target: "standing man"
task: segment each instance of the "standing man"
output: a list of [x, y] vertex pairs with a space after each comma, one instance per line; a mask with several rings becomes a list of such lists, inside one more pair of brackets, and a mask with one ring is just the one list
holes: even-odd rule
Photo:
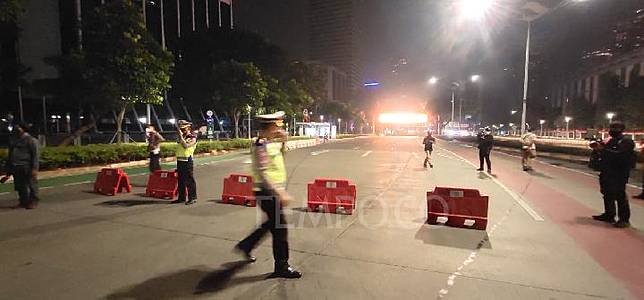
[[493, 138], [491, 130], [488, 126], [482, 131], [484, 132], [478, 134], [478, 143], [480, 166], [476, 171], [484, 171], [484, 163], [487, 162], [487, 169], [488, 173], [492, 173], [491, 168], [490, 154], [493, 147]]
[[[630, 175], [630, 171], [633, 167], [635, 162], [634, 143], [631, 139], [624, 136], [625, 125], [620, 122], [615, 122], [610, 124], [609, 131], [610, 139], [603, 147], [600, 153], [600, 181], [602, 189], [605, 210], [603, 214], [594, 216], [593, 219], [610, 223], [619, 228], [626, 228], [630, 226], [630, 209], [625, 190]], [[615, 223], [616, 207], [615, 202], [617, 202], [617, 214], [619, 219]]]
[[146, 135], [148, 143], [149, 159], [149, 166], [150, 174], [157, 170], [161, 170], [160, 163], [160, 142], [166, 141], [161, 134], [157, 132], [155, 127], [153, 124], [149, 124], [146, 129]]
[[535, 143], [537, 136], [532, 132], [532, 128], [528, 128], [526, 133], [522, 135], [521, 139], [522, 145], [522, 161], [523, 171], [529, 171], [533, 170], [532, 165], [532, 159], [536, 158], [536, 143]]
[[[196, 147], [197, 139], [192, 130], [192, 124], [189, 122], [181, 119], [178, 124], [179, 125], [178, 138], [178, 144], [176, 152], [177, 160], [178, 184], [178, 199], [172, 202], [173, 204], [184, 203], [187, 205], [191, 205], [197, 202], [197, 196], [196, 183], [194, 177], [194, 172], [193, 157]], [[187, 199], [186, 196], [186, 189], [187, 191]]]
[[37, 207], [39, 199], [38, 196], [38, 188], [37, 177], [39, 169], [39, 157], [40, 155], [38, 141], [28, 133], [31, 126], [25, 122], [20, 122], [14, 127], [16, 138], [10, 144], [7, 159], [6, 166], [7, 175], [3, 178], [3, 182], [7, 180], [9, 176], [13, 176], [14, 180], [14, 189], [19, 193], [19, 204], [14, 208], [20, 208], [33, 209]]
[[283, 144], [275, 140], [285, 139], [286, 134], [282, 128], [284, 112], [279, 112], [270, 115], [259, 115], [255, 117], [261, 124], [259, 135], [252, 147], [252, 157], [255, 189], [255, 194], [261, 209], [267, 216], [267, 220], [249, 236], [237, 244], [236, 250], [244, 254], [249, 263], [256, 260], [251, 253], [261, 239], [270, 231], [272, 236], [273, 255], [275, 260], [273, 277], [290, 278], [300, 278], [302, 274], [288, 264], [289, 254], [287, 235], [287, 224], [282, 209], [291, 199], [284, 188], [287, 177], [283, 154]]
[[433, 151], [433, 143], [435, 142], [435, 138], [432, 135], [431, 131], [427, 131], [427, 136], [423, 139], [424, 149], [426, 156], [426, 157], [424, 161], [424, 168], [427, 168], [428, 163], [431, 169], [432, 167], [433, 169], [433, 165], [431, 162], [431, 155]]

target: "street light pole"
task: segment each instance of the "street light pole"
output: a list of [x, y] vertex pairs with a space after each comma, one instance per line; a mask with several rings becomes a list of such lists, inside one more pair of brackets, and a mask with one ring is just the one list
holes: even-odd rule
[[451, 123], [455, 122], [454, 121], [455, 107], [455, 93], [454, 89], [452, 89], [451, 98]]
[[523, 98], [522, 107], [521, 130], [521, 134], [524, 134], [526, 129], [527, 103], [528, 90], [529, 78], [529, 65], [530, 45], [530, 41], [532, 22], [528, 20], [528, 26], [526, 42], [525, 55], [524, 77]]

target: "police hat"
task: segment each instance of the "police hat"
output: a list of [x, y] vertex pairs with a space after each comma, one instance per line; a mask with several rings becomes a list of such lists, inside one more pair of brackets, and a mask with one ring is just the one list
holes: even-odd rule
[[192, 123], [188, 121], [184, 120], [179, 120], [178, 123], [179, 128], [185, 128], [193, 125], [192, 124]]
[[258, 115], [254, 118], [264, 126], [270, 125], [273, 124], [279, 126], [283, 126], [283, 121], [285, 114], [286, 113], [282, 111], [278, 111], [278, 112], [271, 114]]

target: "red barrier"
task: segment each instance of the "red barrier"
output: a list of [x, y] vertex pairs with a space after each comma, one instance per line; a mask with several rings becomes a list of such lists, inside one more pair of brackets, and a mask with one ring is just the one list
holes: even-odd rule
[[176, 170], [157, 170], [150, 174], [148, 179], [146, 191], [146, 196], [164, 199], [171, 199], [177, 196], [178, 192], [178, 174]]
[[478, 190], [474, 189], [470, 189], [446, 187], [436, 187], [433, 191], [427, 192], [428, 222], [430, 224], [444, 223], [449, 226], [456, 227], [471, 228], [481, 230], [485, 230], [487, 225], [488, 204], [489, 198], [487, 195], [480, 194]]
[[352, 183], [347, 180], [337, 179], [317, 179], [313, 182], [308, 184], [308, 197], [307, 206], [310, 211], [316, 211], [351, 214], [355, 208], [356, 198], [357, 193], [355, 184]]
[[222, 195], [222, 202], [229, 204], [242, 205], [254, 207], [256, 206], [256, 200], [253, 189], [253, 179], [250, 175], [240, 174], [232, 174], [225, 178], [224, 179], [224, 185]]
[[119, 193], [123, 192], [124, 188], [128, 194], [132, 189], [128, 176], [122, 169], [118, 168], [104, 168], [98, 172], [94, 186], [94, 192], [112, 196], [118, 192]]

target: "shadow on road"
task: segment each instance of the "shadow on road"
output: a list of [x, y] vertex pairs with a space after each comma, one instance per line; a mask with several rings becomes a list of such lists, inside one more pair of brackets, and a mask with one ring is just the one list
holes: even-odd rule
[[267, 279], [270, 274], [233, 278], [234, 275], [246, 267], [248, 263], [244, 261], [223, 264], [221, 269], [215, 270], [208, 269], [205, 267], [199, 267], [162, 275], [158, 277], [152, 278], [138, 284], [121, 289], [107, 296], [106, 299], [167, 299], [188, 298], [194, 295], [212, 293], [216, 293], [225, 289], [225, 288], [241, 284], [259, 281]]
[[420, 227], [415, 236], [416, 240], [422, 240], [424, 243], [429, 244], [454, 248], [473, 250], [477, 249], [479, 244], [483, 241], [486, 241], [481, 248], [490, 249], [492, 248], [486, 231], [469, 229], [456, 228], [438, 225], [439, 226], [429, 225], [424, 225]]
[[543, 173], [537, 171], [531, 170], [533, 171], [528, 171], [528, 174], [533, 175], [531, 176], [539, 177], [547, 179], [554, 179], [554, 177], [552, 177]]
[[120, 207], [131, 207], [145, 205], [158, 205], [171, 204], [169, 200], [111, 200], [94, 204], [97, 206]]

